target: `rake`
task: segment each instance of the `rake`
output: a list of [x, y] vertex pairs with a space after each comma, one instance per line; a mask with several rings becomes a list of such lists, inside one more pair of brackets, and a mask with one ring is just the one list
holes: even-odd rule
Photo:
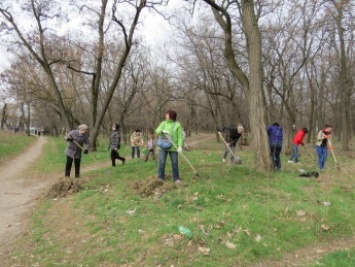
[[341, 169], [336, 158], [333, 148], [330, 138], [328, 138], [329, 148], [332, 154], [336, 167], [340, 172]]
[[[105, 174], [109, 174], [111, 173], [109, 169], [103, 165], [95, 158], [89, 153], [88, 154], [90, 157], [92, 159], [104, 170]], [[83, 152], [84, 150], [84, 149], [77, 141], [73, 140], [73, 141], [79, 149], [80, 148]], [[72, 138], [66, 131], [65, 134], [67, 137]]]
[[223, 137], [221, 132], [218, 132], [219, 135], [223, 142], [230, 152], [234, 159], [235, 162], [237, 158], [238, 160], [238, 158], [235, 154], [231, 149], [229, 145], [227, 143]]
[[[191, 163], [183, 153], [181, 153], [182, 156], [189, 165], [193, 171], [195, 175], [195, 176], [200, 177], [201, 177], [197, 171], [193, 166]], [[169, 135], [165, 134], [167, 135], [165, 135], [176, 149], [178, 149], [177, 145], [173, 142]]]

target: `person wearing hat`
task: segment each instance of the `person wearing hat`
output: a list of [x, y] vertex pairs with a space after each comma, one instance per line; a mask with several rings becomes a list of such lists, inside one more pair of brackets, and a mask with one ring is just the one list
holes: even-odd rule
[[[236, 144], [239, 139], [244, 131], [244, 128], [241, 123], [236, 127], [238, 128], [232, 128], [224, 127], [223, 130], [225, 133], [224, 138], [227, 144], [233, 153], [234, 154], [235, 154], [236, 146]], [[225, 146], [224, 155], [222, 161], [226, 163], [226, 159], [229, 153], [229, 151], [228, 147]], [[235, 159], [233, 155], [231, 155], [231, 160], [233, 163]]]
[[119, 125], [117, 124], [113, 124], [112, 129], [112, 131], [110, 139], [110, 145], [109, 147], [111, 151], [111, 155], [110, 155], [112, 163], [112, 166], [115, 167], [116, 165], [115, 161], [118, 159], [122, 161], [122, 164], [126, 163], [125, 162], [125, 158], [121, 157], [118, 152], [118, 151], [120, 148], [120, 136]]
[[66, 161], [65, 176], [70, 178], [70, 174], [73, 161], [75, 166], [75, 177], [79, 179], [80, 173], [80, 165], [83, 145], [85, 144], [85, 148], [83, 153], [87, 155], [90, 145], [88, 133], [88, 126], [84, 124], [78, 126], [78, 130], [73, 130], [65, 135], [64, 139], [68, 142], [67, 146], [65, 150], [66, 157]]

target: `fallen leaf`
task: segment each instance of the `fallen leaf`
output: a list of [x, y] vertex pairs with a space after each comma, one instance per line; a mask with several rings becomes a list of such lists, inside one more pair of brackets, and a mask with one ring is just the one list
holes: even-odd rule
[[297, 219], [299, 220], [297, 221], [304, 222], [307, 220], [306, 217], [302, 217]]
[[179, 240], [183, 237], [182, 236], [178, 234], [174, 234], [173, 236], [175, 240]]
[[261, 235], [257, 234], [255, 238], [254, 238], [256, 242], [260, 242], [261, 238], [262, 239]]
[[204, 255], [209, 255], [210, 251], [210, 248], [206, 248], [199, 246], [198, 249], [198, 251], [202, 253]]
[[326, 231], [330, 230], [330, 227], [328, 225], [322, 224], [321, 227], [322, 230]]
[[236, 249], [236, 245], [235, 244], [228, 241], [225, 243], [225, 244], [227, 248], [232, 249]]
[[244, 229], [246, 230], [243, 230], [248, 237], [249, 235], [250, 237], [251, 233], [249, 229]]
[[133, 210], [128, 210], [125, 212], [129, 214], [132, 215], [136, 212], [136, 208]]
[[305, 214], [307, 213], [301, 210], [297, 210], [299, 211], [296, 211], [297, 216], [300, 217], [307, 215]]
[[236, 233], [239, 233], [244, 230], [240, 227], [237, 228], [232, 231]]

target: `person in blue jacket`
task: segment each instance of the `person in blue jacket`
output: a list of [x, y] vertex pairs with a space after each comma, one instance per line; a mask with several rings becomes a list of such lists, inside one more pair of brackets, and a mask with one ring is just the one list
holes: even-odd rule
[[280, 127], [279, 123], [276, 122], [272, 124], [272, 126], [267, 127], [267, 132], [269, 139], [269, 143], [271, 155], [273, 166], [275, 170], [280, 170], [281, 168], [281, 162], [280, 155], [282, 150], [283, 134], [283, 129], [284, 128]]

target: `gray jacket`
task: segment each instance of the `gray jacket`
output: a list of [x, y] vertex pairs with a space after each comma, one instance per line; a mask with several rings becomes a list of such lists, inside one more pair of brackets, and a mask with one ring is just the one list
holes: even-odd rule
[[[85, 143], [85, 148], [83, 149], [89, 149], [90, 145], [89, 141], [89, 137], [86, 133], [86, 135], [79, 134], [79, 130], [74, 130], [70, 132], [69, 133], [68, 135], [72, 137], [76, 142], [72, 141], [68, 142], [67, 146], [65, 150], [65, 154], [70, 157], [73, 158], [81, 158], [81, 154], [82, 150], [76, 143], [78, 143], [81, 147], [83, 147]], [[64, 138], [66, 141], [68, 138], [68, 136], [66, 134]]]
[[118, 149], [120, 145], [120, 132], [118, 131], [113, 131], [110, 138], [110, 149], [113, 150], [117, 148]]

